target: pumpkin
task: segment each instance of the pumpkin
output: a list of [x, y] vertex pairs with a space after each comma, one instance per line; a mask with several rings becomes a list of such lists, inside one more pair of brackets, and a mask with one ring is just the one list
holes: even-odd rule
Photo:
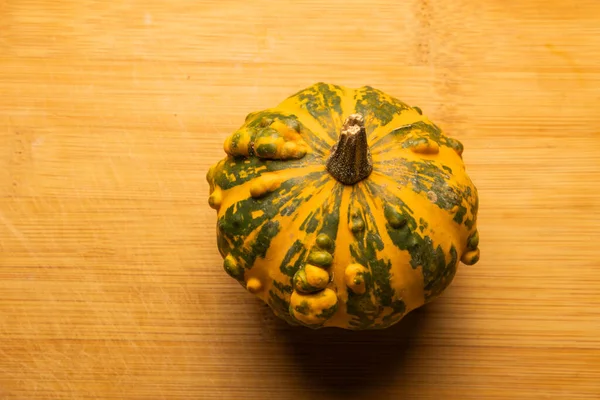
[[319, 83], [298, 92], [271, 109], [250, 113], [241, 127], [228, 137], [223, 145], [226, 157], [211, 167], [206, 175], [210, 188], [209, 205], [217, 211], [217, 246], [224, 261], [224, 270], [247, 290], [267, 303], [276, 315], [291, 324], [312, 328], [335, 327], [353, 330], [386, 328], [396, 323], [411, 311], [438, 298], [453, 280], [459, 262], [470, 265], [476, 263], [480, 256], [476, 223], [478, 204], [477, 190], [466, 173], [462, 158], [463, 146], [459, 141], [446, 135], [416, 107], [412, 107], [380, 90], [367, 86], [355, 90], [331, 84]]

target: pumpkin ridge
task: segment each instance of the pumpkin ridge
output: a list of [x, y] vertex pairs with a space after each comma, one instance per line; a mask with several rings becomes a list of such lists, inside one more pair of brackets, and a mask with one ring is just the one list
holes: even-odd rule
[[453, 179], [462, 184], [468, 187], [470, 181], [459, 173], [464, 172], [464, 167], [461, 166], [461, 160], [454, 152], [454, 150], [444, 146], [439, 147], [436, 154], [419, 153], [410, 149], [400, 149], [401, 143], [395, 142], [390, 142], [383, 147], [379, 147], [373, 153], [373, 163], [379, 165], [380, 170], [396, 166], [401, 163], [421, 163], [429, 165], [434, 165], [443, 171], [438, 171], [444, 179]]
[[[385, 164], [380, 163], [374, 164], [374, 170], [373, 174], [388, 181], [390, 185], [408, 187], [441, 209], [446, 211], [450, 211], [455, 215], [459, 212], [459, 217], [454, 221], [460, 225], [472, 198], [472, 191], [469, 186], [464, 186], [453, 179], [451, 175], [438, 164], [429, 160], [415, 161], [409, 161], [398, 159], [395, 164], [390, 162]], [[390, 178], [390, 173], [402, 178], [394, 179]]]
[[206, 176], [207, 180], [211, 186], [211, 195], [213, 187], [218, 187], [224, 190], [234, 187], [258, 177], [264, 173], [271, 172], [275, 172], [299, 169], [315, 166], [319, 166], [323, 164], [323, 157], [310, 153], [301, 159], [291, 161], [269, 160], [260, 159], [256, 157], [233, 157], [229, 156], [223, 159], [209, 170]]
[[[373, 173], [372, 178], [368, 180], [367, 184], [371, 187], [373, 192], [378, 193], [387, 204], [400, 204], [400, 211], [412, 227], [412, 229], [417, 229], [419, 225], [418, 218], [428, 221], [449, 221], [453, 219], [453, 208], [444, 208], [433, 202], [427, 196], [427, 192], [417, 191], [410, 183], [404, 184], [395, 181], [386, 175], [379, 173]], [[458, 234], [461, 225], [457, 224], [446, 228], [448, 233], [453, 235]], [[426, 232], [431, 232], [431, 227], [427, 226]], [[408, 206], [412, 203], [412, 207]]]
[[377, 139], [378, 135], [383, 133], [380, 128], [384, 128], [399, 115], [402, 117], [405, 111], [411, 110], [411, 107], [399, 100], [393, 97], [388, 95], [381, 91], [370, 86], [363, 86], [355, 91], [354, 97], [356, 104], [355, 106], [356, 112], [362, 114], [365, 118], [367, 131], [369, 135], [368, 139], [370, 144], [373, 145]]
[[223, 149], [230, 157], [257, 158], [263, 160], [282, 160], [286, 161], [302, 159], [307, 153], [313, 153], [322, 156], [328, 151], [328, 144], [324, 141], [293, 114], [287, 113], [283, 110], [267, 109], [262, 111], [249, 114], [241, 127], [232, 133], [224, 142]]
[[[222, 254], [231, 254], [238, 262], [245, 261], [246, 268], [250, 268], [254, 261], [254, 256], [247, 252], [247, 245], [253, 241], [259, 229], [270, 220], [280, 214], [283, 207], [294, 201], [306, 188], [299, 184], [307, 181], [319, 182], [323, 184], [329, 179], [325, 172], [314, 172], [308, 175], [290, 179], [282, 183], [280, 187], [270, 195], [278, 200], [278, 202], [269, 202], [265, 199], [255, 199], [251, 197], [233, 204], [225, 210], [218, 220], [218, 238], [228, 238], [226, 249], [221, 247], [225, 245], [222, 240], [218, 240]], [[253, 212], [263, 212], [259, 217], [254, 217]]]
[[[307, 277], [304, 268], [311, 263], [316, 269], [322, 268], [328, 271], [333, 269], [326, 266], [319, 267], [319, 262], [315, 256], [332, 251], [338, 224], [339, 206], [343, 186], [329, 178], [327, 184], [315, 192], [310, 204], [320, 204], [319, 208], [315, 211], [307, 204], [295, 214], [299, 216], [286, 224], [286, 230], [282, 231], [279, 236], [275, 238], [271, 244], [272, 251], [266, 255], [266, 260], [281, 260], [279, 269], [282, 275], [275, 275], [273, 269], [270, 274], [271, 278], [281, 284], [292, 286], [293, 302], [304, 301], [312, 301], [311, 293], [317, 293], [325, 288], [329, 282], [322, 282], [319, 287], [313, 289], [305, 284]], [[337, 305], [326, 313], [314, 315], [311, 320], [313, 324], [318, 320], [322, 320], [322, 324], [337, 311]], [[279, 245], [279, 241], [286, 242], [288, 236], [297, 232], [296, 239], [293, 245], [289, 250]], [[302, 293], [296, 293], [298, 272], [303, 272], [300, 287]], [[290, 308], [286, 312], [294, 314], [303, 310], [307, 311], [311, 308], [301, 308], [300, 309]], [[297, 314], [293, 319], [298, 323], [309, 326], [307, 318], [303, 322]], [[333, 299], [330, 292], [328, 302]], [[329, 271], [324, 275], [329, 276]], [[319, 247], [324, 245], [326, 249]]]
[[219, 208], [227, 209], [229, 206], [248, 198], [251, 191], [252, 186], [256, 184], [263, 177], [271, 175], [276, 176], [281, 183], [282, 184], [292, 179], [304, 177], [316, 172], [326, 172], [323, 166], [316, 165], [312, 166], [297, 168], [291, 168], [286, 170], [282, 170], [274, 172], [265, 172], [251, 180], [242, 183], [225, 190], [221, 190], [220, 195], [223, 199]]
[[[332, 179], [333, 188], [330, 191], [326, 199], [323, 203], [320, 203], [318, 198], [313, 199], [315, 204], [322, 204], [312, 216], [306, 220], [307, 224], [306, 229], [300, 228], [300, 230], [312, 234], [313, 232], [324, 233], [334, 242], [337, 234], [338, 217], [335, 216], [340, 214], [335, 210], [335, 204], [339, 203], [339, 199], [341, 195], [342, 185]], [[327, 216], [322, 214], [330, 204], [332, 198], [335, 200], [334, 208], [326, 210], [330, 212]]]
[[[457, 266], [456, 263], [449, 265], [445, 255], [446, 251], [452, 252], [453, 247], [458, 254], [457, 248], [466, 248], [468, 231], [456, 225], [454, 229], [449, 229], [439, 235], [429, 227], [425, 228], [422, 237], [417, 231], [418, 223], [414, 217], [408, 213], [403, 212], [408, 224], [403, 230], [394, 229], [388, 226], [387, 231], [394, 245], [400, 249], [409, 251], [411, 258], [410, 263], [413, 268], [421, 267], [423, 276], [423, 288], [434, 287], [438, 289], [425, 294], [425, 301], [429, 302], [440, 294], [443, 289], [449, 284]], [[401, 197], [408, 203], [416, 204], [409, 196], [416, 194], [409, 189], [403, 190], [401, 195], [397, 192], [399, 188], [393, 189], [388, 187], [384, 189], [373, 180], [369, 180], [368, 184], [373, 186], [373, 191], [380, 194], [382, 200], [389, 204], [395, 204], [402, 202]], [[429, 209], [420, 208], [415, 210], [414, 215], [418, 215], [427, 220], [433, 220], [440, 221], [444, 220], [442, 211], [435, 212], [435, 217], [430, 214], [437, 209], [429, 207]], [[443, 280], [446, 284], [442, 285], [439, 280]], [[449, 214], [445, 216], [446, 220], [450, 218]]]
[[[308, 244], [317, 235], [307, 233], [295, 235], [295, 240], [292, 246], [288, 248], [283, 246], [288, 240], [290, 233], [301, 232], [299, 228], [305, 218], [311, 211], [310, 203], [304, 203], [292, 214], [286, 216], [278, 215], [272, 219], [284, 227], [270, 242], [264, 257], [255, 260], [251, 268], [246, 271], [246, 279], [257, 278], [263, 281], [273, 280], [283, 287], [292, 286], [292, 278], [305, 260], [310, 248]], [[327, 177], [318, 181], [314, 187], [308, 188], [304, 187], [304, 191], [313, 193], [312, 201], [327, 204], [331, 194], [331, 190], [336, 184], [331, 178]], [[265, 296], [271, 289], [267, 282], [265, 290], [261, 296]], [[280, 265], [278, 269], [267, 267], [274, 262]], [[288, 293], [282, 293], [287, 302]], [[327, 206], [327, 212], [334, 206]]]
[[382, 261], [380, 267], [387, 264], [387, 270], [382, 270], [377, 274], [382, 277], [379, 280], [375, 273], [371, 272], [375, 282], [379, 287], [379, 292], [384, 294], [386, 298], [379, 296], [379, 303], [385, 307], [375, 321], [375, 327], [385, 327], [390, 323], [394, 322], [402, 318], [407, 308], [402, 293], [396, 290], [393, 285], [394, 281], [393, 270], [393, 261], [396, 261], [391, 257], [387, 256], [388, 252], [386, 245], [385, 235], [387, 234], [386, 228], [386, 224], [381, 217], [381, 209], [378, 209], [374, 201], [381, 195], [373, 191], [367, 180], [361, 187], [359, 198], [365, 209], [365, 214], [369, 216], [370, 225], [375, 231], [377, 236], [381, 243], [381, 248], [377, 248], [375, 252], [376, 259]]
[[388, 143], [406, 143], [406, 139], [412, 136], [421, 137], [425, 137], [441, 146], [445, 146], [451, 148], [460, 158], [463, 150], [463, 145], [459, 141], [444, 134], [441, 129], [426, 118], [422, 116], [415, 121], [411, 123], [391, 129], [386, 135], [382, 137], [376, 142], [371, 143], [372, 150]]
[[405, 235], [408, 247], [417, 243], [410, 238], [411, 230], [416, 224], [412, 218], [413, 211], [399, 198], [394, 198], [384, 193], [385, 189], [377, 185], [370, 179], [365, 182], [365, 190], [370, 194], [371, 206], [375, 209], [374, 216], [384, 247], [385, 254], [391, 263], [390, 272], [390, 284], [399, 300], [404, 302], [405, 309], [384, 317], [381, 322], [385, 324], [392, 324], [398, 318], [423, 304], [423, 282], [422, 269], [411, 266], [411, 255], [408, 249], [400, 249], [394, 242], [389, 230], [401, 232]]
[[[391, 293], [384, 281], [389, 270], [384, 260], [377, 259], [376, 254], [377, 249], [381, 250], [383, 245], [377, 231], [377, 227], [371, 225], [372, 221], [364, 218], [368, 216], [368, 207], [363, 196], [360, 184], [352, 186], [348, 212], [350, 229], [354, 231], [354, 239], [350, 245], [352, 264], [358, 264], [364, 266], [368, 272], [365, 284], [365, 293], [360, 295], [348, 292], [347, 312], [356, 318], [350, 324], [359, 329], [365, 329], [374, 327], [377, 318], [386, 306], [391, 305]], [[352, 229], [352, 225], [360, 225], [360, 229]]]
[[[392, 152], [394, 150], [398, 150], [398, 144], [401, 143], [401, 140], [394, 138], [390, 138], [394, 131], [397, 131], [403, 128], [410, 128], [416, 125], [419, 120], [408, 123], [404, 123], [394, 128], [394, 120], [387, 125], [379, 128], [376, 134], [371, 135], [370, 140], [370, 147], [373, 152], [377, 152], [380, 154], [384, 154], [388, 152]], [[405, 118], [403, 118], [397, 118], [401, 120]]]
[[238, 131], [248, 127], [257, 130], [264, 129], [268, 127], [272, 127], [274, 123], [280, 126], [279, 122], [292, 128], [297, 131], [305, 142], [307, 143], [314, 153], [320, 156], [324, 156], [329, 149], [330, 144], [318, 135], [311, 129], [305, 125], [303, 119], [299, 118], [295, 115], [277, 107], [260, 111], [249, 115], [244, 124]]
[[[345, 90], [340, 86], [320, 82], [300, 91], [284, 100], [277, 108], [281, 110], [293, 111], [297, 114], [310, 119], [312, 123], [307, 125], [312, 125], [315, 132], [322, 130], [326, 135], [325, 137], [331, 147], [337, 138], [337, 132], [342, 123], [341, 118], [343, 112], [341, 96]], [[300, 118], [306, 122], [305, 118]]]
[[350, 199], [354, 186], [349, 186], [338, 183], [339, 191], [339, 197], [336, 203], [337, 224], [335, 227], [335, 232], [334, 239], [336, 243], [333, 253], [333, 261], [332, 270], [334, 273], [332, 278], [331, 287], [335, 287], [338, 298], [342, 306], [338, 307], [337, 312], [328, 320], [324, 324], [324, 326], [330, 326], [345, 327], [349, 326], [352, 316], [347, 310], [349, 293], [345, 283], [344, 274], [340, 272], [345, 268], [352, 263], [349, 244], [352, 240], [352, 234], [348, 224], [350, 216], [348, 211], [350, 203]]

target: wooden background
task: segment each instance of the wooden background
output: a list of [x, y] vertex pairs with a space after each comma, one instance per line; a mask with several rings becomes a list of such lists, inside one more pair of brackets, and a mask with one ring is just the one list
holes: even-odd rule
[[[2, 0], [0, 8], [0, 400], [79, 399], [600, 399], [600, 187], [600, 0], [549, 1], [534, 0], [280, 1], [176, 1]], [[380, 332], [313, 331], [288, 328], [223, 272], [215, 241], [215, 212], [207, 206], [206, 169], [223, 156], [222, 142], [250, 112], [272, 106], [287, 96], [319, 80], [355, 87], [370, 84], [420, 108], [446, 131], [464, 143], [466, 168], [480, 191], [481, 262], [473, 267], [462, 266], [451, 288], [438, 301], [409, 315], [396, 327]]]

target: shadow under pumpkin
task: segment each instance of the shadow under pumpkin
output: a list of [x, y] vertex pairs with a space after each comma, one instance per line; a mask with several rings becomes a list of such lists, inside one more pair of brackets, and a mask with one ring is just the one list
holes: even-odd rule
[[352, 331], [336, 328], [329, 328], [314, 330], [302, 327], [293, 327], [274, 316], [267, 306], [262, 307], [264, 329], [267, 331], [268, 341], [275, 342], [282, 346], [276, 346], [278, 351], [284, 351], [298, 373], [303, 374], [299, 378], [305, 383], [306, 394], [317, 394], [338, 395], [345, 399], [360, 398], [370, 392], [376, 392], [389, 386], [392, 378], [397, 389], [399, 379], [408, 378], [402, 371], [409, 367], [406, 362], [413, 357], [415, 349], [411, 345], [412, 341], [421, 335], [427, 324], [429, 306], [425, 305], [409, 313], [400, 321], [391, 327], [379, 330]]

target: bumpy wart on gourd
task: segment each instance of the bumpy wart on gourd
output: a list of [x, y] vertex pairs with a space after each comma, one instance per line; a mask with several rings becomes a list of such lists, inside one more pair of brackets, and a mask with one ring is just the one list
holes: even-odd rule
[[469, 265], [476, 263], [480, 256], [477, 226], [478, 194], [465, 169], [462, 157], [463, 144], [445, 134], [416, 107], [412, 107], [368, 85], [356, 90], [319, 82], [291, 96], [274, 108], [249, 114], [242, 126], [224, 142], [226, 157], [211, 167], [207, 174], [210, 190], [209, 205], [217, 211], [217, 245], [223, 260], [224, 270], [250, 292], [267, 303], [276, 315], [291, 324], [313, 328], [336, 327], [353, 330], [386, 328], [399, 321], [409, 312], [437, 298], [453, 280], [459, 262]]

